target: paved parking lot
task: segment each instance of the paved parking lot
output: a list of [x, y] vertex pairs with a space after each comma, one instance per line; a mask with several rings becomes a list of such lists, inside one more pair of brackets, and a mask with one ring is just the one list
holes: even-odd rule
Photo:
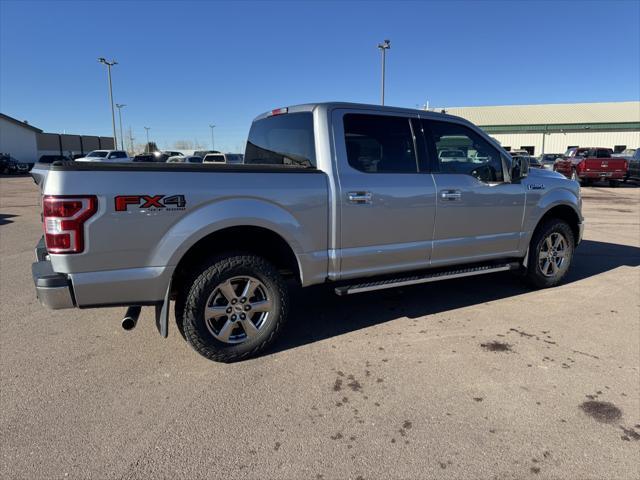
[[35, 301], [30, 272], [34, 246], [41, 235], [37, 190], [29, 178], [0, 178], [0, 478], [248, 478], [264, 479], [513, 478], [638, 479], [640, 439], [640, 188], [583, 188], [586, 231], [566, 285], [551, 290], [530, 291], [509, 273], [341, 298], [322, 287], [299, 292], [285, 337], [265, 356], [233, 365], [209, 363], [190, 349], [173, 327], [166, 341], [157, 335], [150, 308], [132, 333], [120, 330], [121, 309], [48, 311]]

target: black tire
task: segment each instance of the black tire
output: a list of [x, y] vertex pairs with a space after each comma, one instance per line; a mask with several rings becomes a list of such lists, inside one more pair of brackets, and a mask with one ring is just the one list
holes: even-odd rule
[[614, 188], [618, 187], [618, 182], [614, 180], [609, 180], [609, 187]]
[[[539, 226], [534, 233], [530, 244], [528, 260], [526, 273], [524, 277], [528, 284], [535, 288], [546, 288], [553, 287], [561, 283], [569, 269], [572, 259], [575, 246], [575, 241], [573, 232], [570, 226], [564, 220], [551, 218], [547, 220]], [[543, 268], [546, 264], [544, 260], [545, 250], [547, 249], [546, 240], [554, 234], [559, 234], [564, 238], [565, 246], [564, 260], [556, 273], [551, 274], [543, 272]]]
[[[220, 362], [232, 362], [255, 356], [273, 342], [287, 318], [289, 301], [286, 284], [274, 266], [261, 257], [249, 254], [231, 253], [210, 259], [200, 272], [194, 272], [192, 279], [176, 301], [176, 317], [179, 329], [189, 344], [199, 353], [207, 359]], [[229, 332], [241, 332], [234, 337], [246, 336], [245, 340], [235, 340], [239, 343], [227, 343], [216, 338], [211, 322], [205, 319], [205, 308], [214, 306], [220, 308], [219, 304], [211, 304], [211, 296], [217, 291], [222, 292], [221, 286], [236, 278], [250, 278], [258, 281], [261, 290], [270, 303], [270, 309], [266, 315], [259, 313], [247, 313], [248, 319], [243, 321], [237, 320], [231, 321], [231, 316], [224, 315], [221, 321], [225, 326], [230, 325]], [[264, 320], [259, 328], [250, 333], [244, 326], [246, 321], [252, 322], [256, 315]], [[233, 307], [230, 302], [221, 307], [239, 308], [240, 304], [237, 298]], [[245, 306], [254, 304], [249, 300]], [[217, 333], [222, 334], [222, 326]], [[220, 297], [224, 302], [227, 297]]]

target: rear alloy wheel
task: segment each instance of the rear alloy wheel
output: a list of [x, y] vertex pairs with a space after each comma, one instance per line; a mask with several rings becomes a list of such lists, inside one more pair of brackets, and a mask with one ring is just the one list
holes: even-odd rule
[[535, 232], [530, 245], [526, 279], [533, 286], [537, 288], [553, 287], [560, 283], [565, 276], [571, 263], [574, 249], [574, 236], [570, 227], [565, 221], [558, 219], [550, 219], [540, 226]]
[[283, 279], [274, 266], [261, 257], [247, 254], [233, 254], [212, 259], [201, 273], [195, 276], [182, 305], [184, 305], [181, 317], [182, 331], [186, 339], [197, 352], [211, 360], [225, 362], [232, 362], [253, 356], [264, 350], [274, 339], [286, 319], [288, 303], [288, 293]]

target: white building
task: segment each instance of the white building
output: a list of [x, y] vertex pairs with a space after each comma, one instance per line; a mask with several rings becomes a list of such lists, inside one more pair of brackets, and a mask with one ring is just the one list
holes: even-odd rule
[[640, 102], [636, 101], [622, 102], [528, 105], [467, 107], [445, 108], [446, 113], [463, 117], [480, 127], [497, 140], [507, 149], [525, 149], [535, 156], [544, 153], [564, 153], [568, 147], [607, 147], [619, 151], [629, 148], [640, 148]]
[[8, 154], [20, 162], [25, 163], [35, 163], [43, 155], [65, 155], [69, 157], [75, 154], [84, 154], [97, 149], [114, 149], [113, 137], [88, 136], [50, 133], [46, 133], [25, 121], [21, 121], [7, 115], [0, 113], [0, 153]]
[[10, 155], [15, 158], [20, 162], [31, 163], [35, 162], [38, 157], [37, 139], [37, 135], [43, 131], [30, 125], [25, 121], [21, 121], [0, 113], [0, 153], [5, 153]]

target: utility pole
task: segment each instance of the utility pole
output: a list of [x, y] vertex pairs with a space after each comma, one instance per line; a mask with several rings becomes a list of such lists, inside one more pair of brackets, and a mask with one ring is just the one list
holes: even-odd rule
[[132, 132], [131, 126], [129, 126], [128, 130], [129, 142], [130, 150], [132, 153], [136, 153], [134, 151], [134, 138]]
[[381, 50], [382, 58], [382, 68], [381, 89], [381, 105], [385, 106], [384, 105], [385, 97], [385, 68], [386, 50], [390, 49], [390, 40], [386, 39], [383, 43], [378, 44], [378, 48]]
[[125, 104], [117, 104], [116, 102], [116, 108], [118, 109], [119, 119], [120, 139], [121, 148], [122, 150], [126, 150], [124, 140], [122, 125], [122, 120], [121, 109], [127, 105]]
[[149, 146], [149, 133], [150, 127], [145, 127], [147, 126], [143, 127], [146, 131], [146, 137], [147, 149]]
[[115, 121], [115, 112], [113, 99], [112, 86], [111, 71], [111, 67], [118, 64], [115, 60], [109, 61], [102, 57], [98, 58], [98, 60], [101, 63], [107, 66], [108, 75], [109, 95], [110, 103], [111, 107], [112, 121], [113, 136], [114, 140], [114, 144], [116, 148], [118, 144], [117, 139]]
[[216, 126], [217, 125], [210, 124], [209, 127], [211, 131], [211, 136], [212, 150], [215, 150], [214, 135], [214, 129]]

